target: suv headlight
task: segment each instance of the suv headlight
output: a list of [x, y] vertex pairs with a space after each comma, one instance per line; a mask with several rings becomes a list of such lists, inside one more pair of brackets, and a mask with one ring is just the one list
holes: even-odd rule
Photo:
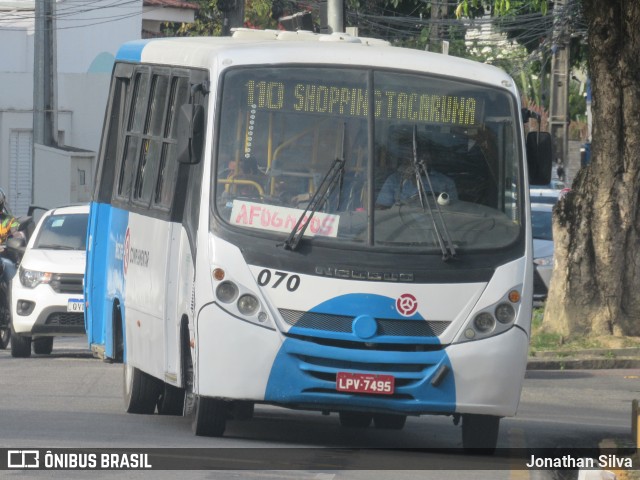
[[22, 285], [28, 288], [34, 288], [41, 284], [48, 284], [51, 283], [52, 273], [46, 272], [42, 272], [20, 268], [19, 273], [19, 278]]

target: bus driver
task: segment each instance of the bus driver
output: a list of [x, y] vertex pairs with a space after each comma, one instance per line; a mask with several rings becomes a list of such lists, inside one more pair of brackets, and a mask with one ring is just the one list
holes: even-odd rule
[[[412, 161], [406, 157], [398, 162], [397, 170], [390, 175], [384, 183], [380, 191], [376, 200], [376, 208], [381, 209], [386, 209], [394, 205], [405, 202], [418, 195], [418, 189], [416, 181], [416, 171]], [[439, 172], [432, 170], [428, 171], [430, 182], [423, 174], [422, 181], [426, 192], [430, 193], [430, 184], [433, 188], [436, 196], [442, 193], [447, 193], [451, 201], [457, 200], [457, 190], [454, 181], [449, 177]], [[429, 157], [424, 151], [422, 155], [426, 156], [426, 163], [429, 164]]]

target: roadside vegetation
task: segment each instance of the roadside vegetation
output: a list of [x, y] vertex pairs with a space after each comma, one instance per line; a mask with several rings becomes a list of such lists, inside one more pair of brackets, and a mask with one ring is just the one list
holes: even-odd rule
[[615, 355], [614, 351], [623, 348], [640, 348], [640, 337], [622, 337], [607, 335], [603, 336], [575, 335], [566, 338], [559, 333], [549, 330], [544, 321], [544, 315], [545, 309], [542, 307], [533, 309], [532, 330], [530, 345], [530, 354], [534, 356], [539, 353], [546, 352], [557, 352], [559, 356], [566, 356], [586, 350], [601, 350], [600, 355], [607, 356], [611, 356]]

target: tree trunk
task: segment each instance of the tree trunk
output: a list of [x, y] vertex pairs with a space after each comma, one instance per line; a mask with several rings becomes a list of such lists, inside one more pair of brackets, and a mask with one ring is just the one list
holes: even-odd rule
[[555, 266], [544, 318], [548, 328], [570, 338], [573, 334], [640, 336], [640, 213], [639, 209], [640, 175], [640, 2], [636, 0], [583, 0], [583, 11], [588, 25], [589, 73], [591, 78], [593, 122], [591, 164], [586, 168], [582, 168], [574, 180], [572, 190], [554, 209], [553, 231], [555, 243]]

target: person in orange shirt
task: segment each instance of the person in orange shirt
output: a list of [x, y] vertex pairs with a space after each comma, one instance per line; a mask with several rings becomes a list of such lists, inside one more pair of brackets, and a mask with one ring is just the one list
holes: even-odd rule
[[[6, 206], [6, 196], [3, 190], [0, 188], [0, 245], [4, 244], [9, 236], [19, 227], [19, 223], [15, 217], [10, 213]], [[0, 276], [0, 280], [9, 283], [16, 273], [16, 266], [12, 261], [4, 257], [0, 257], [0, 261], [2, 262], [2, 275]]]

